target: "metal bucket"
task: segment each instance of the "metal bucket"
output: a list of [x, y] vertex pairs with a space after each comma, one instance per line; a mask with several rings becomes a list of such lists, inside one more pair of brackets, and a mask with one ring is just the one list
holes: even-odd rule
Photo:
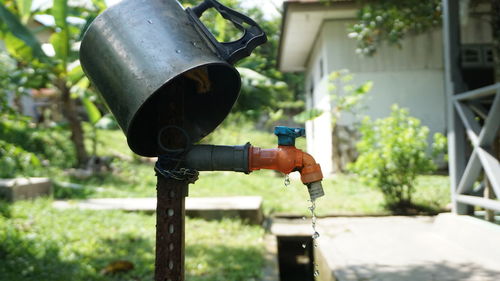
[[[176, 0], [125, 0], [109, 8], [95, 19], [85, 34], [80, 47], [80, 59], [82, 67], [92, 83], [99, 91], [127, 137], [128, 144], [135, 153], [145, 156], [156, 156], [164, 152], [159, 143], [159, 132], [167, 126], [181, 127], [187, 134], [191, 143], [197, 142], [216, 128], [228, 114], [238, 96], [241, 85], [239, 73], [231, 64], [244, 57], [248, 56], [255, 47], [266, 42], [266, 35], [253, 20], [230, 9], [213, 0], [206, 0], [196, 7], [185, 9]], [[245, 33], [239, 40], [226, 43], [219, 43], [200, 21], [199, 16], [209, 8], [215, 8], [225, 18]]]

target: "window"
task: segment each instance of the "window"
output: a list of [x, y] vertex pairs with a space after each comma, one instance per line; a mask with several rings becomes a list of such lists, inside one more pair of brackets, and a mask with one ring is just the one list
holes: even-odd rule
[[314, 86], [315, 88], [314, 81], [314, 80], [311, 76], [310, 85], [309, 92], [309, 96], [310, 98], [312, 107], [314, 107]]
[[486, 63], [491, 64], [489, 63], [493, 64], [493, 50], [490, 46], [489, 48], [483, 48], [484, 59]]
[[467, 68], [478, 68], [491, 67], [493, 64], [493, 53], [491, 45], [471, 44], [464, 44], [461, 49], [461, 59], [462, 67]]

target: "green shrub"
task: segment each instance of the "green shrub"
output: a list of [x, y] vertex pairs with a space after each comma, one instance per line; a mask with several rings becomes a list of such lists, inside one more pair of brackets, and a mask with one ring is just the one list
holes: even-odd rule
[[443, 151], [446, 144], [445, 137], [438, 133], [434, 135], [434, 143], [432, 147], [433, 153], [429, 154], [429, 146], [427, 142], [429, 131], [427, 127], [421, 125], [420, 120], [410, 116], [408, 110], [393, 104], [391, 113], [389, 117], [372, 122], [369, 118], [365, 118], [360, 129], [362, 136], [357, 145], [358, 150], [360, 154], [356, 162], [351, 165], [351, 170], [361, 175], [362, 179], [382, 190], [387, 208], [393, 210], [406, 210], [412, 206], [412, 194], [414, 193], [417, 175], [434, 171], [436, 167], [433, 158]]
[[34, 175], [41, 166], [40, 160], [34, 154], [24, 150], [22, 148], [6, 142], [0, 139], [0, 178], [9, 178], [21, 175], [29, 176]]
[[0, 117], [0, 168], [0, 177], [29, 176], [35, 175], [42, 170], [41, 163], [54, 167], [67, 168], [72, 166], [75, 162], [75, 154], [70, 141], [69, 133], [61, 127], [45, 128], [37, 128], [32, 126], [26, 117], [18, 115], [2, 114]]

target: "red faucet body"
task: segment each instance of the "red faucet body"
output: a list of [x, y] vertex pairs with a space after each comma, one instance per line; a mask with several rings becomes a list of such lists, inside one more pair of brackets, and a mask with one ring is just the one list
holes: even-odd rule
[[264, 149], [257, 147], [251, 146], [249, 150], [249, 170], [251, 171], [263, 169], [269, 169], [279, 171], [286, 174], [297, 170], [301, 175], [301, 179], [304, 184], [320, 181], [324, 178], [323, 177], [320, 166], [311, 155], [302, 151], [294, 146], [279, 146], [273, 149]]

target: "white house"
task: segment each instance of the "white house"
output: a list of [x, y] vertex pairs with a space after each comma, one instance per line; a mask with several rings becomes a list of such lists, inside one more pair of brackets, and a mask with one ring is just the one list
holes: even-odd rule
[[[402, 43], [402, 49], [395, 46], [382, 46], [374, 57], [362, 57], [355, 53], [356, 40], [348, 38], [348, 26], [355, 23], [358, 9], [356, 1], [346, 0], [338, 0], [326, 5], [319, 0], [289, 0], [284, 2], [284, 12], [278, 62], [280, 71], [291, 72], [304, 71], [306, 79], [305, 92], [307, 107], [320, 109], [327, 111], [319, 117], [306, 123], [307, 139], [307, 149], [320, 163], [325, 174], [331, 174], [334, 170], [332, 163], [332, 133], [328, 87], [328, 74], [335, 70], [348, 69], [354, 76], [355, 84], [373, 80], [373, 88], [367, 96], [365, 113], [373, 119], [389, 116], [391, 105], [396, 103], [403, 107], [409, 108], [411, 115], [420, 119], [424, 125], [430, 127], [431, 135], [435, 132], [446, 133], [446, 97], [444, 85], [443, 42], [441, 28], [428, 33], [406, 38]], [[485, 72], [472, 71], [473, 75], [484, 77], [490, 75], [484, 85], [492, 84], [493, 75], [491, 49], [487, 45], [491, 40], [491, 26], [486, 22], [469, 16], [462, 27], [462, 41], [464, 54], [462, 62], [468, 58], [470, 67], [484, 70]], [[352, 120], [345, 118], [339, 124], [348, 125]], [[471, 87], [476, 87], [474, 77], [471, 77]]]

